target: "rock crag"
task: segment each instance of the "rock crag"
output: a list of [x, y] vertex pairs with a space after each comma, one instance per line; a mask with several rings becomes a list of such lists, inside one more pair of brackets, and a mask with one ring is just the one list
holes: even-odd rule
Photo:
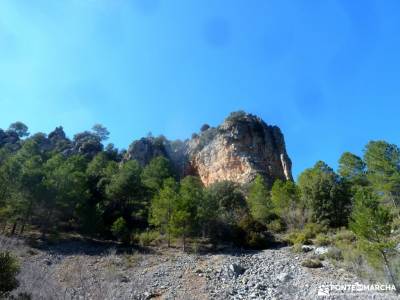
[[172, 142], [163, 137], [159, 138], [148, 137], [133, 142], [126, 155], [126, 159], [137, 159], [142, 165], [146, 164], [153, 158], [161, 155], [167, 157], [176, 168], [180, 176], [191, 175], [198, 175], [206, 187], [215, 182], [227, 180], [242, 184], [250, 183], [258, 173], [263, 176], [267, 184], [271, 186], [275, 179], [292, 180], [291, 167], [291, 161], [287, 153], [283, 135], [278, 127], [268, 125], [259, 117], [243, 112], [234, 112], [218, 127], [203, 126], [200, 134], [193, 134], [192, 138], [183, 142], [176, 141]]

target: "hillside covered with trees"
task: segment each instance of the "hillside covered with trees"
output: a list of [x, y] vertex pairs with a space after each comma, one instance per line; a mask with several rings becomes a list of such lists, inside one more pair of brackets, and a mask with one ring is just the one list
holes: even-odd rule
[[[398, 276], [398, 253], [400, 189], [400, 149], [395, 145], [382, 141], [371, 141], [365, 147], [362, 158], [348, 152], [341, 155], [337, 172], [321, 160], [301, 174], [296, 182], [277, 180], [270, 187], [260, 174], [247, 186], [228, 181], [217, 182], [205, 187], [199, 177], [191, 176], [181, 177], [175, 170], [168, 159], [162, 156], [155, 157], [147, 164], [143, 166], [136, 160], [123, 160], [124, 152], [117, 149], [111, 144], [105, 145], [109, 133], [102, 125], [95, 125], [92, 130], [76, 134], [71, 141], [60, 127], [48, 135], [42, 133], [30, 134], [26, 125], [18, 121], [5, 130], [0, 130], [0, 229], [3, 234], [16, 236], [35, 234], [41, 239], [47, 239], [64, 233], [73, 232], [92, 238], [117, 241], [123, 244], [145, 246], [164, 243], [168, 246], [181, 247], [186, 252], [193, 247], [193, 243], [209, 243], [215, 246], [222, 244], [254, 249], [263, 249], [271, 246], [276, 242], [286, 242], [301, 250], [304, 244], [334, 245], [339, 252], [330, 254], [335, 260], [342, 261], [347, 260], [361, 265], [365, 264], [383, 274], [387, 280], [397, 286]], [[0, 257], [13, 273], [17, 269], [7, 253]], [[12, 289], [15, 283], [1, 288], [4, 293]]]

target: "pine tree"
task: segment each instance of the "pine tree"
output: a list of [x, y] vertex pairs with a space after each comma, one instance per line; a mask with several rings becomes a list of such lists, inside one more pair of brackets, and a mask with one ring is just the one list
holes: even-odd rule
[[350, 211], [350, 203], [351, 197], [349, 194], [347, 187], [342, 180], [325, 162], [318, 161], [313, 168], [305, 170], [299, 177], [299, 187], [301, 191], [301, 197], [302, 205], [311, 209], [312, 221], [322, 223], [335, 227], [341, 226], [347, 224], [348, 215]]
[[391, 234], [392, 232], [393, 217], [389, 209], [385, 207], [381, 204], [377, 195], [372, 190], [364, 188], [365, 189], [358, 190], [355, 196], [354, 207], [351, 217], [350, 228], [356, 235], [360, 242], [360, 245], [370, 260], [378, 260], [384, 267], [391, 283], [395, 285], [397, 291], [400, 291], [400, 286], [396, 280], [395, 273], [390, 263], [390, 256], [396, 252], [395, 248], [396, 244]]
[[274, 212], [285, 222], [286, 226], [291, 227], [298, 227], [302, 225], [306, 221], [302, 217], [304, 214], [302, 207], [300, 205], [300, 191], [294, 182], [290, 181], [286, 181], [276, 180], [273, 185], [271, 192], [271, 199]]
[[391, 203], [396, 207], [400, 207], [400, 150], [396, 145], [388, 143], [384, 141], [371, 141], [366, 147], [364, 153], [364, 157], [367, 167], [367, 175], [368, 179], [371, 183], [376, 191], [378, 191], [384, 194], [384, 201]]
[[201, 182], [198, 177], [190, 176], [186, 176], [181, 182], [179, 196], [177, 199], [174, 212], [172, 216], [172, 230], [175, 235], [182, 237], [183, 246], [183, 250], [186, 251], [186, 239], [188, 235], [194, 232], [197, 228], [197, 216], [199, 204], [203, 199], [203, 187]]
[[366, 186], [368, 183], [366, 175], [366, 165], [363, 160], [359, 157], [349, 152], [344, 152], [339, 160], [339, 166], [338, 171], [339, 175], [343, 178], [350, 184], [354, 187], [359, 186]]
[[250, 213], [255, 220], [260, 222], [266, 224], [271, 213], [272, 209], [272, 205], [268, 189], [267, 188], [261, 175], [257, 175], [250, 187], [249, 192], [247, 197], [247, 201], [250, 211]]
[[149, 223], [159, 228], [161, 232], [167, 234], [168, 246], [169, 248], [171, 244], [172, 220], [172, 217], [175, 210], [175, 206], [178, 198], [178, 186], [173, 178], [167, 178], [164, 182], [162, 188], [156, 196], [152, 200], [150, 212], [150, 218]]
[[143, 169], [142, 178], [143, 184], [147, 187], [154, 193], [156, 193], [162, 188], [164, 180], [173, 176], [172, 168], [168, 159], [162, 156], [160, 156], [151, 160], [149, 164]]

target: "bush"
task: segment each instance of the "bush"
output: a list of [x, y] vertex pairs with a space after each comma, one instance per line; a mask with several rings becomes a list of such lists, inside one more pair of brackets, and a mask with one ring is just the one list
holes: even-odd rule
[[247, 215], [247, 216], [243, 217], [239, 223], [239, 227], [237, 231], [235, 240], [234, 241], [238, 246], [242, 246], [247, 247], [251, 249], [265, 249], [273, 243], [273, 236], [268, 232], [266, 227], [261, 223], [254, 220], [251, 216]]
[[294, 244], [292, 248], [292, 251], [296, 253], [301, 253], [303, 252], [302, 245], [303, 244]]
[[230, 115], [224, 120], [232, 123], [234, 123], [246, 117], [248, 115], [242, 110], [238, 110], [240, 111], [231, 112]]
[[17, 260], [11, 256], [9, 252], [0, 252], [0, 296], [7, 294], [13, 290], [18, 287], [18, 282], [16, 278], [17, 274], [18, 274], [20, 269]]
[[129, 242], [129, 231], [125, 220], [123, 219], [125, 218], [120, 217], [114, 222], [111, 228], [111, 231], [114, 237], [118, 239], [119, 241], [124, 242]]
[[306, 236], [304, 232], [300, 231], [293, 231], [287, 235], [286, 238], [287, 242], [289, 242], [289, 244], [295, 245], [310, 244], [311, 242]]
[[312, 244], [311, 239], [315, 238], [318, 234], [326, 233], [328, 229], [324, 226], [320, 224], [314, 223], [309, 223], [307, 224], [306, 224], [303, 230], [296, 230], [289, 233], [286, 237], [287, 242], [288, 242], [293, 245], [300, 244]]
[[331, 247], [333, 248], [330, 248], [326, 254], [325, 253], [326, 258], [331, 259], [336, 261], [340, 261], [343, 260], [343, 255], [341, 250], [335, 247]]
[[280, 233], [284, 231], [285, 231], [285, 225], [282, 221], [281, 219], [277, 219], [272, 221], [268, 224], [268, 229], [273, 232], [276, 233]]
[[203, 124], [200, 130], [202, 132], [203, 132], [209, 129], [210, 127], [211, 126], [207, 124]]
[[355, 242], [356, 241], [356, 237], [353, 232], [344, 228], [339, 231], [338, 231], [334, 237], [335, 244], [336, 243], [345, 243], [350, 244]]
[[331, 239], [328, 235], [319, 233], [321, 234], [318, 234], [315, 239], [315, 244], [319, 246], [327, 246], [331, 244], [332, 243]]
[[393, 220], [392, 227], [393, 225], [393, 229], [396, 233], [397, 232], [400, 230], [400, 217], [395, 217]]
[[327, 227], [321, 224], [317, 223], [309, 223], [307, 224], [306, 224], [303, 230], [305, 235], [307, 239], [315, 238], [318, 234], [327, 232]]
[[319, 268], [323, 267], [323, 266], [320, 260], [318, 259], [306, 259], [306, 260], [302, 262], [302, 266], [304, 267], [311, 268]]
[[149, 246], [153, 244], [158, 244], [160, 241], [160, 235], [158, 231], [151, 230], [153, 231], [145, 231], [135, 235], [134, 237], [134, 241], [137, 242], [140, 246], [145, 247]]

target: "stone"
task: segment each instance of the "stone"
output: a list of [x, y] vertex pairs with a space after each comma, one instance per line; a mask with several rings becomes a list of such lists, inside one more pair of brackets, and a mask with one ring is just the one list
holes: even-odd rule
[[303, 250], [301, 251], [305, 253], [313, 251], [315, 248], [316, 247], [308, 245], [304, 245], [300, 248]]
[[292, 276], [288, 273], [280, 273], [277, 277], [278, 280], [282, 282], [288, 282], [291, 278], [292, 280]]
[[221, 278], [221, 280], [236, 278], [243, 274], [245, 272], [245, 268], [244, 268], [238, 264], [234, 263], [231, 264], [223, 266], [220, 272]]
[[229, 264], [229, 269], [234, 276], [234, 277], [238, 277], [238, 276], [243, 274], [245, 272], [245, 268], [244, 268], [241, 266], [237, 264], [231, 264], [230, 266]]
[[121, 276], [120, 278], [120, 282], [122, 283], [126, 283], [130, 282], [130, 279], [129, 278], [125, 276]]
[[331, 247], [317, 247], [314, 251], [315, 254], [318, 255], [323, 255], [329, 252], [330, 248]]
[[279, 128], [275, 126], [270, 126], [258, 117], [253, 115], [242, 112], [237, 112], [230, 115], [221, 125], [216, 128], [210, 128], [193, 139], [188, 142], [188, 150], [189, 160], [192, 167], [200, 177], [203, 183], [207, 186], [215, 182], [228, 180], [241, 184], [245, 184], [250, 183], [258, 173], [263, 176], [267, 184], [272, 185], [275, 179], [292, 180], [291, 167], [291, 162], [286, 152], [284, 138]]
[[259, 173], [270, 187], [276, 179], [287, 180], [292, 180], [291, 161], [286, 151], [284, 137], [280, 129], [276, 126], [267, 125], [260, 117], [242, 112], [236, 112], [227, 117], [222, 124], [216, 127], [209, 127], [198, 134], [194, 134], [192, 138], [184, 142], [180, 141], [169, 141], [164, 136], [156, 137], [149, 136], [133, 142], [124, 156], [124, 161], [134, 159], [144, 166], [157, 156], [163, 156], [169, 159], [178, 176], [194, 175], [199, 176], [205, 186], [221, 181], [230, 181], [241, 184], [249, 184]]

